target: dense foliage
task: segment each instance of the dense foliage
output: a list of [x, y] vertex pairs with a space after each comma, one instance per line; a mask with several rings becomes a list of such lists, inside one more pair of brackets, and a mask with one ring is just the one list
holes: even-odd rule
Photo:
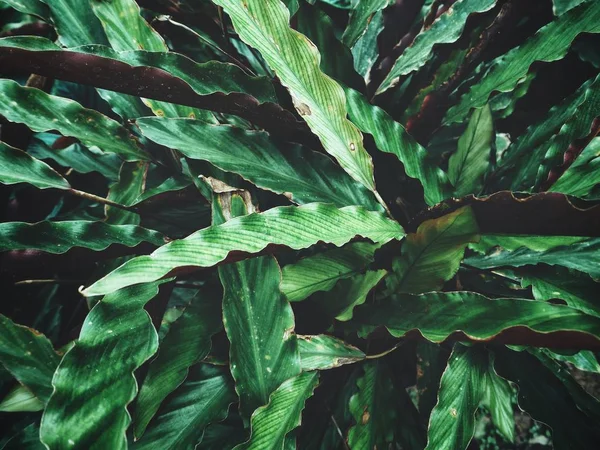
[[160, 449], [443, 450], [519, 448], [597, 449], [600, 441], [599, 365], [600, 337], [600, 88], [600, 1], [588, 0], [0, 0], [0, 290], [0, 416], [4, 449]]

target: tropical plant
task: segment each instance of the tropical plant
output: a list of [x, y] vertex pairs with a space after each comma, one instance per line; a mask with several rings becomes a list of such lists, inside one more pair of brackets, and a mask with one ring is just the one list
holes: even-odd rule
[[200, 0], [0, 0], [0, 184], [1, 224], [0, 406], [4, 449], [241, 449], [265, 450], [533, 448], [532, 433], [557, 449], [596, 449], [600, 440], [600, 403], [579, 383], [599, 375], [600, 325], [600, 136], [600, 2], [591, 0]]

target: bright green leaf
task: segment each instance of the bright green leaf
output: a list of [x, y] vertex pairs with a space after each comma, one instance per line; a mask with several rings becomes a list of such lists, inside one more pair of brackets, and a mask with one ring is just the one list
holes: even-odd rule
[[21, 385], [17, 385], [4, 397], [0, 403], [0, 412], [31, 412], [42, 411], [44, 408], [44, 404], [27, 388]]
[[365, 355], [361, 350], [334, 337], [326, 335], [317, 335], [313, 336], [298, 336], [298, 344], [301, 360], [302, 370], [306, 371], [315, 370], [325, 370], [338, 367], [342, 365], [355, 363], [364, 359]]

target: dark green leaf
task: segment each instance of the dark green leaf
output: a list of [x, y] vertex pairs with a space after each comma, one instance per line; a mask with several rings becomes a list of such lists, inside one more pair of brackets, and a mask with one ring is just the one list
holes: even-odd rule
[[73, 0], [40, 0], [50, 8], [51, 18], [57, 32], [60, 42], [64, 45], [70, 47], [89, 44], [106, 44], [107, 40], [100, 23], [93, 12], [89, 1]]
[[0, 0], [18, 11], [36, 16], [48, 22], [50, 13], [47, 6], [40, 0]]
[[49, 340], [45, 336], [30, 328], [16, 324], [7, 317], [0, 315], [0, 362], [19, 382], [31, 390], [35, 396], [45, 403], [52, 393], [52, 378], [60, 359]]
[[134, 247], [144, 242], [148, 242], [158, 246], [165, 243], [165, 238], [161, 233], [133, 225], [110, 225], [103, 222], [81, 221], [71, 221], [55, 222], [45, 221], [32, 224], [17, 222], [8, 222], [0, 223], [0, 251], [34, 249], [56, 254], [62, 254], [75, 247], [88, 248], [97, 251], [105, 250], [111, 245], [117, 244]]
[[7, 185], [21, 183], [28, 183], [41, 189], [51, 188], [62, 189], [69, 189], [70, 185], [65, 179], [48, 165], [32, 157], [25, 152], [16, 148], [10, 146], [0, 141], [0, 183]]
[[355, 363], [364, 359], [365, 355], [361, 350], [338, 339], [327, 335], [318, 335], [314, 336], [298, 336], [298, 344], [301, 360], [302, 370], [306, 371], [315, 370], [324, 370], [338, 367], [342, 365]]
[[348, 25], [343, 35], [343, 42], [350, 48], [354, 47], [359, 38], [365, 33], [366, 29], [374, 14], [383, 9], [393, 2], [390, 0], [358, 0], [350, 14]]
[[595, 186], [600, 184], [600, 138], [594, 138], [586, 147], [574, 162], [552, 186], [548, 191], [555, 192], [559, 192], [582, 198], [586, 198]]

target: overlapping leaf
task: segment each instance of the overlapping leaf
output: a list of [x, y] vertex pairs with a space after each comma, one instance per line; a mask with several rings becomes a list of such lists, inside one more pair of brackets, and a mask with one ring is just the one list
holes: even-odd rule
[[401, 124], [395, 121], [382, 109], [374, 105], [369, 104], [362, 94], [350, 89], [346, 89], [346, 98], [349, 117], [361, 131], [372, 135], [379, 151], [395, 154], [403, 164], [407, 175], [418, 180], [423, 185], [426, 202], [430, 205], [435, 205], [451, 195], [447, 177], [444, 172], [428, 159], [426, 150], [421, 146], [409, 135]]
[[49, 340], [38, 332], [30, 328], [16, 324], [7, 317], [0, 315], [0, 362], [18, 381], [29, 389], [40, 400], [45, 404], [52, 393], [52, 377], [60, 359]]
[[552, 427], [552, 440], [555, 448], [576, 448], [584, 450], [591, 450], [595, 448], [600, 437], [597, 424], [580, 410], [563, 383], [532, 355], [525, 352], [517, 352], [506, 349], [500, 349], [495, 352], [495, 368], [501, 376], [516, 383], [519, 390], [518, 405], [535, 419], [545, 423]]
[[[429, 424], [427, 450], [451, 450], [466, 449], [473, 436], [475, 429], [475, 413], [481, 403], [492, 404], [492, 415], [494, 422], [498, 421], [505, 432], [511, 432], [514, 436], [514, 431], [509, 427], [504, 426], [512, 419], [512, 404], [509, 384], [496, 374], [487, 351], [476, 347], [470, 348], [457, 344], [454, 349], [448, 361], [448, 365], [442, 377], [438, 398], [438, 402], [432, 412]], [[505, 414], [510, 413], [510, 420]]]
[[[161, 404], [185, 379], [188, 374], [189, 367], [201, 360], [207, 355], [211, 347], [211, 336], [222, 328], [221, 322], [220, 303], [202, 292], [192, 298], [192, 302], [171, 326], [160, 344], [158, 355], [151, 363], [136, 400], [134, 409], [135, 413], [134, 434], [138, 438], [142, 435]], [[219, 395], [210, 395], [214, 398], [206, 400], [218, 402], [222, 409], [227, 409], [228, 402], [231, 401], [231, 395], [220, 395], [222, 390], [230, 386], [223, 375], [213, 377], [211, 381], [188, 385], [190, 396], [182, 394], [177, 396], [177, 405], [172, 408], [177, 411], [183, 406], [180, 402], [189, 407], [194, 405], [190, 401], [199, 391], [201, 395], [207, 395], [200, 390], [207, 389], [206, 385], [214, 382], [223, 388], [217, 390]], [[165, 430], [159, 426], [160, 431], [153, 427], [153, 435]], [[164, 414], [157, 419], [159, 423], [166, 419]], [[154, 439], [147, 438], [148, 442], [158, 445]], [[194, 422], [194, 428], [199, 425]], [[172, 414], [177, 416], [180, 412]], [[168, 425], [165, 429], [171, 429]]]
[[61, 43], [66, 46], [74, 46], [90, 44], [106, 44], [107, 40], [99, 21], [93, 13], [91, 5], [88, 1], [72, 0], [40, 0], [50, 8], [51, 18]]
[[343, 42], [350, 48], [354, 47], [359, 38], [365, 33], [366, 29], [374, 14], [383, 9], [392, 2], [389, 0], [357, 0], [350, 14], [348, 25], [343, 35]]
[[545, 251], [555, 247], [569, 245], [577, 243], [588, 239], [580, 236], [543, 236], [521, 235], [487, 234], [482, 234], [478, 243], [470, 243], [468, 247], [480, 253], [487, 253], [495, 247], [499, 247], [506, 250], [513, 251], [523, 247], [536, 251]]
[[49, 11], [46, 5], [40, 0], [2, 0], [2, 2], [7, 4], [12, 7], [18, 11], [36, 16], [44, 20], [49, 20]]
[[242, 252], [249, 255], [264, 251], [270, 245], [277, 245], [297, 249], [306, 248], [318, 242], [326, 242], [340, 246], [359, 236], [383, 243], [403, 235], [402, 229], [398, 223], [386, 218], [380, 213], [371, 212], [359, 207], [349, 207], [338, 209], [330, 205], [316, 203], [297, 207], [280, 207], [271, 209], [263, 213], [256, 213], [230, 220], [224, 224], [203, 229], [182, 240], [174, 241], [162, 247], [148, 256], [143, 256], [132, 259], [86, 289], [84, 295], [98, 295], [115, 291], [123, 287], [160, 279], [179, 267], [211, 267], [222, 262], [233, 252]]
[[51, 188], [62, 189], [69, 189], [70, 185], [64, 178], [53, 169], [45, 163], [34, 158], [25, 152], [0, 141], [0, 183], [10, 185], [10, 184], [27, 183], [41, 189]]
[[218, 369], [207, 370], [199, 380], [187, 381], [178, 388], [169, 399], [151, 424], [143, 438], [129, 446], [134, 450], [139, 450], [143, 449], [152, 450], [156, 448], [190, 450], [195, 449], [201, 440], [205, 429], [210, 423], [221, 421], [226, 417], [230, 404], [236, 400], [235, 392], [230, 377]]
[[339, 280], [351, 277], [365, 269], [373, 260], [375, 251], [380, 245], [361, 242], [357, 242], [339, 249], [335, 249], [302, 259], [296, 263], [285, 266], [282, 272], [282, 282], [281, 287], [283, 292], [290, 301], [301, 301], [317, 291], [330, 291]]
[[321, 141], [324, 147], [352, 177], [374, 191], [373, 169], [371, 159], [364, 148], [360, 132], [347, 120], [344, 93], [339, 85], [320, 71], [319, 64], [320, 55], [314, 45], [305, 37], [289, 27], [289, 12], [279, 0], [215, 0], [231, 17], [236, 30], [244, 41], [258, 50], [292, 95], [295, 107]]
[[380, 206], [369, 191], [349, 177], [326, 156], [292, 145], [283, 149], [264, 132], [243, 130], [228, 126], [217, 126], [198, 121], [179, 119], [160, 119], [148, 118], [138, 120], [137, 124], [145, 136], [158, 143], [178, 150], [190, 158], [208, 161], [221, 169], [239, 174], [256, 185], [287, 196], [291, 200], [297, 203], [321, 202], [332, 203], [340, 207], [354, 205], [362, 205], [373, 210], [379, 210]]
[[478, 238], [478, 231], [477, 224], [470, 208], [464, 207], [454, 212], [440, 218], [426, 221], [421, 224], [416, 233], [408, 234], [402, 247], [402, 255], [394, 260], [392, 264], [393, 271], [387, 279], [387, 287], [392, 292], [402, 292], [416, 294], [440, 289], [457, 271], [464, 254], [465, 249], [469, 242], [475, 242]]
[[594, 2], [588, 2], [564, 14], [540, 30], [522, 45], [510, 51], [498, 59], [494, 67], [490, 70], [482, 81], [474, 86], [461, 99], [458, 105], [450, 109], [445, 118], [445, 123], [450, 124], [463, 120], [471, 108], [483, 106], [487, 102], [490, 95], [493, 91], [506, 92], [512, 90], [519, 81], [526, 75], [530, 65], [537, 61], [551, 62], [560, 59], [565, 55], [573, 40], [581, 33], [600, 33], [600, 3]]
[[495, 6], [497, 0], [459, 0], [453, 4], [451, 8], [437, 19], [429, 29], [423, 30], [415, 39], [412, 45], [404, 51], [398, 59], [385, 79], [377, 89], [378, 95], [396, 84], [401, 76], [407, 75], [423, 66], [431, 57], [435, 45], [455, 42], [462, 33], [468, 18], [471, 14], [486, 12]]
[[301, 414], [306, 400], [311, 396], [318, 383], [319, 377], [318, 372], [305, 372], [293, 378], [286, 380], [271, 396], [268, 404], [260, 408], [252, 415], [251, 426], [251, 436], [248, 442], [236, 446], [233, 450], [257, 450], [281, 448], [294, 448], [293, 438], [286, 437], [288, 433], [298, 426], [301, 421]]
[[351, 364], [363, 360], [366, 356], [361, 350], [338, 339], [327, 335], [317, 335], [313, 336], [298, 336], [298, 346], [300, 354], [302, 370], [306, 371], [315, 370], [324, 370], [334, 368], [346, 364]]
[[10, 121], [24, 124], [34, 131], [41, 132], [56, 130], [65, 136], [77, 138], [86, 145], [91, 146], [95, 145], [107, 152], [116, 153], [128, 161], [149, 159], [132, 135], [117, 122], [93, 110], [84, 108], [74, 101], [50, 95], [38, 89], [26, 87], [22, 87], [14, 81], [5, 79], [0, 79], [0, 114]]
[[494, 136], [494, 131], [491, 110], [488, 105], [473, 112], [466, 130], [459, 140], [457, 150], [450, 158], [448, 164], [448, 173], [450, 181], [454, 187], [454, 197], [462, 197], [468, 194], [478, 194], [483, 186], [483, 177], [488, 169], [492, 150], [492, 140]]
[[490, 299], [474, 292], [451, 292], [449, 293], [429, 293], [416, 296], [403, 294], [395, 295], [376, 305], [363, 305], [354, 313], [359, 323], [369, 326], [384, 326], [396, 337], [405, 336], [409, 331], [417, 330], [429, 341], [439, 343], [455, 334], [474, 341], [487, 341], [498, 338], [503, 342], [521, 345], [576, 348], [600, 348], [600, 319], [586, 314], [570, 307], [522, 299]]
[[104, 222], [82, 221], [67, 221], [59, 222], [45, 221], [32, 224], [20, 222], [8, 222], [0, 223], [0, 251], [34, 249], [55, 254], [62, 254], [75, 247], [86, 248], [96, 251], [101, 251], [115, 244], [124, 245], [128, 247], [134, 247], [144, 242], [148, 242], [157, 246], [165, 244], [165, 238], [161, 233], [133, 225], [110, 225]]
[[594, 138], [586, 147], [574, 162], [552, 186], [549, 191], [554, 192], [558, 192], [582, 198], [587, 197], [595, 186], [600, 184], [600, 138]]
[[505, 266], [518, 267], [541, 264], [556, 265], [574, 269], [588, 274], [596, 278], [600, 277], [600, 239], [593, 238], [569, 245], [554, 247], [546, 251], [536, 252], [524, 247], [518, 249], [514, 251], [503, 251], [487, 255], [480, 255], [467, 258], [466, 263], [474, 267], [482, 269], [486, 269]]
[[49, 448], [96, 449], [127, 449], [125, 432], [131, 420], [125, 406], [135, 397], [137, 389], [133, 372], [156, 352], [158, 345], [158, 338], [147, 312], [143, 309], [145, 304], [158, 294], [160, 281], [127, 288], [105, 297], [95, 305], [86, 318], [78, 341], [64, 356], [53, 378], [54, 391], [49, 401], [42, 420], [41, 439]]
[[0, 403], [0, 412], [31, 412], [42, 411], [44, 408], [44, 404], [35, 396], [31, 390], [20, 384], [18, 384], [4, 397]]

